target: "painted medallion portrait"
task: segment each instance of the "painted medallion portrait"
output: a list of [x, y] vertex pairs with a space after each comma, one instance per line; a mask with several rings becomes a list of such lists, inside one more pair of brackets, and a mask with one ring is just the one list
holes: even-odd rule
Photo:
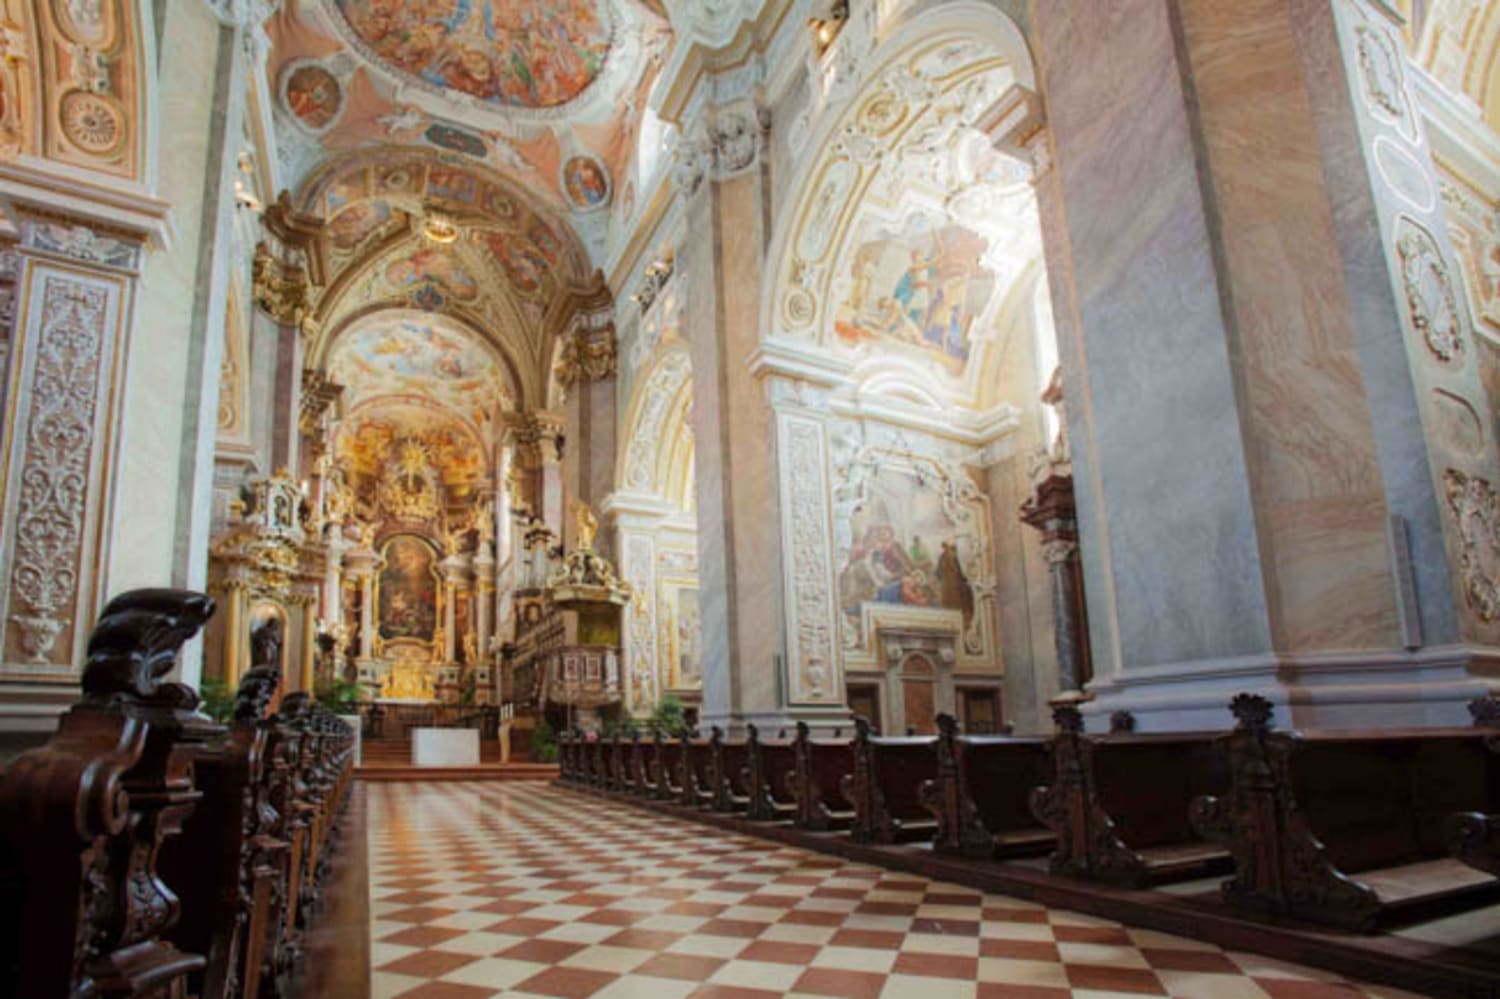
[[543, 4], [534, 0], [428, 0], [419, 4], [398, 0], [335, 0], [336, 6], [361, 46], [391, 69], [430, 87], [456, 90], [486, 102], [518, 108], [548, 108], [566, 104], [580, 95], [602, 72], [611, 46], [613, 30], [605, 0], [555, 0]]
[[575, 207], [586, 210], [604, 205], [609, 200], [610, 184], [604, 167], [595, 158], [584, 156], [575, 156], [567, 160], [563, 168], [564, 186], [569, 200]]
[[436, 553], [425, 541], [415, 535], [397, 535], [389, 540], [381, 550], [386, 563], [379, 576], [379, 629], [382, 640], [411, 639], [431, 641], [435, 630], [437, 590]]
[[343, 90], [337, 79], [327, 70], [317, 64], [302, 64], [292, 69], [286, 79], [283, 96], [287, 108], [302, 125], [314, 132], [324, 131], [334, 123], [343, 107]]

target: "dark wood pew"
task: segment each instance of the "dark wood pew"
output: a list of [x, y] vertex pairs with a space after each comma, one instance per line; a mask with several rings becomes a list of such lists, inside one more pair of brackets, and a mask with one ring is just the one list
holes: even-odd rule
[[697, 808], [710, 805], [713, 801], [711, 763], [713, 753], [710, 740], [697, 737], [690, 729], [684, 729], [679, 736], [680, 751], [677, 760], [677, 800], [679, 804]]
[[1056, 836], [1033, 816], [1028, 805], [1031, 791], [1048, 780], [1050, 765], [1046, 740], [1005, 735], [961, 735], [954, 717], [942, 714], [938, 716], [937, 777], [922, 784], [921, 799], [938, 823], [933, 842], [935, 852], [985, 859], [1000, 859], [1041, 854], [1055, 849]]
[[747, 724], [746, 760], [744, 778], [748, 798], [746, 818], [757, 821], [793, 820], [796, 815], [796, 800], [790, 785], [796, 766], [796, 751], [793, 743], [781, 738], [770, 741], [760, 740], [758, 726]]
[[1136, 887], [1209, 875], [1230, 868], [1230, 855], [1224, 847], [1201, 841], [1189, 821], [1189, 812], [1195, 798], [1227, 789], [1230, 782], [1228, 762], [1215, 744], [1215, 735], [1189, 733], [1084, 735], [1081, 715], [1076, 706], [1066, 705], [1053, 709], [1057, 731], [1051, 743], [1052, 784], [1034, 789], [1030, 802], [1032, 812], [1057, 838], [1049, 864], [1054, 873]]
[[193, 785], [192, 746], [223, 736], [225, 731], [195, 713], [199, 696], [185, 685], [164, 682], [182, 646], [212, 614], [214, 603], [204, 595], [183, 591], [147, 589], [122, 593], [107, 604], [91, 635], [82, 680], [82, 699], [64, 715], [50, 741], [11, 760], [0, 784], [0, 950], [0, 995], [44, 999], [96, 996], [123, 999], [185, 995], [189, 978], [206, 968], [205, 956], [183, 951], [163, 937], [180, 918], [179, 898], [156, 867], [161, 846], [177, 834], [202, 795]]
[[606, 789], [613, 791], [630, 791], [630, 776], [626, 767], [623, 742], [617, 728], [609, 738], [606, 780]]
[[639, 729], [633, 729], [631, 737], [631, 742], [626, 765], [630, 774], [630, 784], [629, 789], [632, 794], [642, 797], [648, 797], [652, 789], [649, 769], [649, 750], [642, 740]]
[[1450, 815], [1445, 828], [1445, 838], [1449, 852], [1456, 859], [1474, 869], [1500, 877], [1500, 813], [1492, 814], [1469, 812]]
[[571, 731], [562, 731], [558, 737], [558, 764], [559, 770], [558, 781], [567, 784], [573, 784], [575, 779], [573, 748], [573, 737]]
[[[224, 737], [194, 755], [195, 782], [205, 795], [184, 825], [182, 835], [164, 846], [159, 866], [163, 878], [179, 890], [183, 918], [168, 937], [183, 950], [204, 955], [207, 963], [202, 975], [192, 978], [191, 989], [203, 999], [261, 995], [263, 973], [275, 973], [272, 955], [275, 894], [289, 844], [275, 836], [277, 816], [271, 803], [271, 773], [268, 767], [269, 724], [265, 714], [279, 683], [279, 667], [260, 663], [247, 671], [239, 686], [233, 723]], [[266, 992], [278, 995], [285, 983], [267, 982]]]
[[921, 798], [921, 786], [937, 777], [936, 738], [927, 736], [884, 737], [873, 735], [867, 718], [855, 717], [855, 735], [852, 745], [853, 771], [842, 776], [840, 786], [843, 797], [852, 804], [854, 814], [849, 834], [855, 842], [883, 844], [929, 839], [936, 831], [937, 823], [929, 814]]
[[661, 801], [672, 801], [678, 798], [680, 791], [680, 757], [682, 753], [681, 739], [667, 739], [662, 731], [658, 729], [655, 736], [651, 761], [650, 786], [650, 798]]
[[586, 750], [588, 761], [589, 786], [602, 790], [608, 787], [607, 758], [605, 752], [605, 741], [601, 733], [596, 730], [590, 734], [594, 737], [586, 742]]
[[711, 807], [717, 812], [742, 812], [748, 810], [750, 798], [749, 781], [747, 770], [750, 749], [749, 736], [745, 742], [724, 743], [722, 731], [716, 726], [711, 729], [710, 745], [713, 756], [711, 771], [713, 778]]
[[839, 793], [843, 776], [853, 771], [853, 754], [850, 742], [837, 739], [813, 739], [806, 723], [799, 721], [796, 727], [796, 739], [794, 743], [794, 769], [787, 781], [796, 803], [794, 822], [799, 827], [816, 831], [848, 829], [854, 821], [854, 811]]
[[1224, 741], [1232, 767], [1232, 784], [1224, 794], [1195, 801], [1192, 819], [1201, 832], [1234, 852], [1236, 874], [1222, 887], [1226, 901], [1235, 908], [1265, 918], [1293, 918], [1367, 932], [1384, 924], [1452, 912], [1500, 898], [1500, 882], [1482, 865], [1469, 866], [1449, 856], [1449, 834], [1453, 813], [1500, 812], [1500, 755], [1493, 751], [1494, 734], [1481, 727], [1352, 731], [1273, 731], [1271, 704], [1263, 698], [1243, 693], [1230, 702], [1237, 726]]

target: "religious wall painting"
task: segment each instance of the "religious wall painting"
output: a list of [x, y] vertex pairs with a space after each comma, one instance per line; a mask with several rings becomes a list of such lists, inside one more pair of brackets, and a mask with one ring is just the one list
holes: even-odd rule
[[463, 0], [432, 0], [417, 5], [396, 0], [333, 0], [360, 47], [386, 67], [431, 90], [453, 89], [485, 102], [510, 107], [534, 109], [556, 107], [576, 99], [600, 75], [609, 54], [613, 32], [607, 0], [564, 0], [543, 4], [528, 0], [490, 0], [481, 4]]
[[434, 122], [427, 127], [423, 134], [424, 138], [433, 145], [481, 159], [487, 157], [488, 149], [482, 137], [471, 132], [440, 122]]
[[501, 265], [511, 283], [517, 290], [526, 295], [533, 295], [540, 291], [549, 268], [548, 261], [534, 247], [515, 237], [499, 233], [490, 233], [485, 236], [486, 245]]
[[971, 353], [974, 327], [993, 296], [997, 275], [982, 262], [990, 241], [965, 226], [915, 216], [899, 227], [880, 224], [865, 227], [847, 260], [848, 293], [834, 315], [834, 331], [838, 342], [851, 346], [870, 344], [888, 345], [938, 359], [953, 374], [961, 373]]
[[464, 170], [433, 167], [428, 173], [427, 192], [433, 197], [466, 204], [478, 203], [480, 187], [478, 180], [470, 173]]
[[562, 168], [563, 187], [571, 204], [579, 210], [590, 210], [605, 205], [610, 198], [611, 187], [608, 170], [593, 156], [573, 156], [566, 161]]
[[959, 611], [965, 637], [979, 635], [974, 578], [981, 570], [983, 543], [973, 505], [955, 494], [967, 491], [925, 464], [880, 463], [861, 472], [861, 481], [836, 512], [836, 563], [845, 648], [869, 648], [869, 638], [862, 629], [866, 604], [885, 604]]
[[350, 204], [363, 199], [366, 195], [366, 177], [363, 169], [338, 178], [329, 184], [324, 194], [324, 215], [331, 217]]
[[433, 311], [443, 308], [451, 301], [470, 302], [479, 296], [479, 283], [448, 251], [428, 246], [391, 262], [384, 268], [384, 278], [390, 288], [421, 309]]
[[374, 232], [386, 224], [392, 218], [392, 210], [389, 203], [379, 198], [357, 202], [343, 209], [328, 222], [327, 231], [332, 246], [339, 251], [349, 252], [357, 248]]
[[545, 259], [549, 265], [555, 266], [561, 258], [563, 250], [561, 242], [555, 232], [540, 220], [534, 220], [527, 230], [527, 237], [532, 245]]
[[700, 595], [694, 584], [664, 584], [666, 610], [667, 646], [669, 651], [671, 686], [676, 689], [700, 689], [702, 684], [702, 652]]
[[348, 398], [353, 401], [379, 396], [424, 396], [469, 418], [477, 426], [485, 425], [496, 407], [509, 407], [513, 398], [503, 369], [491, 352], [450, 322], [414, 313], [383, 313], [341, 335], [332, 349], [328, 366], [331, 378], [345, 387]]
[[385, 563], [378, 576], [378, 603], [379, 633], [382, 640], [409, 639], [431, 643], [436, 629], [438, 592], [437, 553], [428, 542], [416, 535], [398, 534], [387, 541], [380, 550]]
[[305, 130], [315, 133], [325, 132], [335, 124], [343, 111], [344, 97], [342, 85], [334, 75], [317, 62], [294, 62], [283, 73], [282, 99], [287, 110]]

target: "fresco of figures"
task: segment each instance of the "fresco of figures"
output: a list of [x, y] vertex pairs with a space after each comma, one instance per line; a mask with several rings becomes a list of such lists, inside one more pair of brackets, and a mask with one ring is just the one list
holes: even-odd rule
[[407, 256], [394, 260], [386, 266], [384, 274], [386, 283], [393, 291], [406, 297], [417, 307], [430, 311], [441, 309], [451, 300], [462, 302], [472, 301], [479, 296], [479, 285], [476, 279], [447, 252], [436, 248], [424, 247]]
[[431, 396], [482, 426], [490, 409], [510, 396], [506, 377], [494, 356], [474, 339], [440, 318], [414, 313], [387, 313], [345, 332], [334, 345], [329, 371], [338, 384], [362, 386], [362, 395]]
[[379, 634], [383, 640], [412, 639], [429, 642], [433, 639], [436, 625], [438, 577], [436, 570], [436, 552], [426, 541], [414, 535], [403, 534], [392, 537], [381, 549], [386, 564], [379, 574], [378, 587]]
[[612, 28], [603, 0], [558, 0], [544, 4], [529, 0], [488, 0], [482, 4], [464, 0], [336, 0], [337, 6], [352, 31], [372, 56], [398, 71], [424, 83], [461, 92], [490, 103], [523, 108], [549, 108], [568, 103], [582, 93], [601, 73], [611, 46]]
[[701, 618], [698, 589], [690, 586], [672, 588], [668, 593], [669, 615], [672, 631], [671, 646], [674, 663], [675, 686], [681, 689], [694, 689], [702, 686], [702, 659]]
[[849, 292], [834, 316], [834, 330], [839, 341], [852, 346], [872, 341], [907, 348], [940, 360], [954, 375], [961, 372], [970, 355], [974, 324], [990, 300], [995, 286], [995, 273], [981, 262], [989, 241], [968, 228], [915, 216], [901, 226], [869, 225], [855, 245], [848, 268]]
[[973, 527], [967, 525], [948, 508], [943, 490], [916, 470], [888, 467], [873, 472], [865, 481], [862, 494], [848, 510], [846, 523], [840, 523], [840, 547], [836, 555], [840, 606], [845, 619], [845, 646], [866, 647], [861, 618], [864, 605], [874, 603], [960, 611], [966, 636], [975, 626], [975, 591], [970, 579], [981, 553], [981, 540]]

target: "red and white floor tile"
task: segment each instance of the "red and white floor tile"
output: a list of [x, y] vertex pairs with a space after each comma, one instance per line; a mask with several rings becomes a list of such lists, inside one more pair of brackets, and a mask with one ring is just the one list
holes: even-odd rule
[[1063, 997], [1174, 996], [1189, 999], [1344, 999], [1405, 996], [1397, 990], [1354, 985], [1334, 975], [1188, 940], [728, 833], [541, 784], [369, 784], [373, 998], [480, 999], [494, 995], [610, 999], [753, 999], [782, 995], [940, 999], [1059, 999]]

